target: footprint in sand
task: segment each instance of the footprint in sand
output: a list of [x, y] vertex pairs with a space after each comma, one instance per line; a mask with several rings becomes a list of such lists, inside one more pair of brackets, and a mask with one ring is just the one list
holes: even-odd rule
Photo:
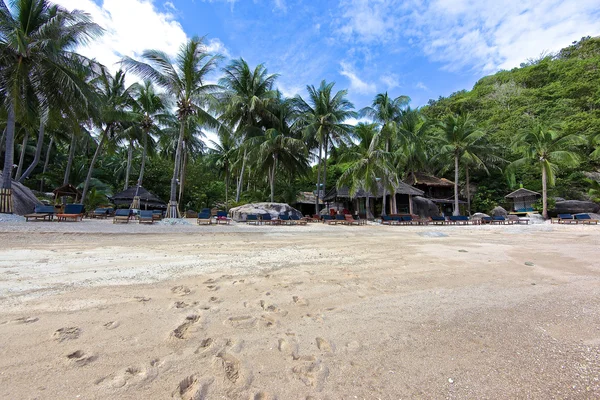
[[216, 355], [220, 362], [220, 368], [226, 379], [231, 383], [240, 388], [247, 388], [252, 382], [253, 376], [250, 370], [242, 367], [242, 364], [239, 359], [224, 351], [223, 351]]
[[171, 332], [170, 336], [172, 339], [183, 340], [188, 338], [191, 334], [190, 329], [196, 324], [200, 321], [200, 316], [196, 315], [189, 315], [184, 322]]
[[276, 304], [269, 304], [264, 301], [265, 300], [260, 300], [259, 304], [262, 309], [267, 312], [272, 313], [276, 313], [283, 317], [287, 315], [288, 311], [280, 309]]
[[182, 380], [179, 384], [172, 397], [178, 397], [183, 400], [204, 400], [208, 399], [208, 390], [210, 386], [213, 382], [215, 378], [206, 378], [202, 379], [197, 375], [191, 375]]
[[207, 288], [209, 291], [217, 291], [221, 288], [219, 286], [215, 285], [208, 285]]
[[211, 278], [209, 279], [205, 281], [204, 280], [204, 284], [211, 284], [216, 283], [216, 280]]
[[260, 325], [267, 328], [271, 328], [279, 325], [279, 323], [278, 319], [268, 315], [262, 315], [260, 318]]
[[277, 400], [277, 396], [271, 394], [266, 392], [262, 392], [262, 391], [251, 396], [251, 400]]
[[173, 305], [172, 307], [178, 309], [180, 309], [189, 308], [189, 307], [198, 305], [198, 302], [196, 301], [192, 303], [187, 303], [183, 301], [176, 301]]
[[308, 300], [298, 296], [293, 296], [293, 298], [292, 298], [294, 303], [299, 306], [307, 306], [309, 305], [309, 301]]
[[97, 356], [94, 354], [88, 354], [81, 350], [78, 350], [71, 353], [67, 354], [66, 358], [68, 363], [73, 364], [80, 367], [87, 365], [91, 363], [97, 359]]
[[135, 296], [134, 299], [138, 301], [143, 303], [147, 302], [151, 300], [151, 298], [143, 296]]
[[158, 368], [151, 365], [146, 366], [131, 366], [115, 376], [109, 381], [112, 387], [120, 388], [126, 386], [144, 386], [156, 379], [158, 375]]
[[324, 339], [320, 337], [316, 337], [316, 342], [318, 349], [326, 353], [333, 353], [334, 349], [334, 348], [331, 343]]
[[244, 346], [244, 340], [240, 339], [227, 339], [225, 346], [229, 349], [228, 350], [236, 353], [240, 353], [242, 350]]
[[298, 343], [289, 341], [283, 338], [282, 338], [278, 340], [278, 350], [283, 354], [287, 356], [292, 357], [292, 359], [298, 359], [298, 354], [299, 348]]
[[14, 319], [14, 323], [19, 324], [29, 324], [37, 322], [40, 319], [36, 317], [23, 317], [15, 320]]
[[76, 339], [80, 336], [82, 331], [80, 328], [76, 327], [64, 327], [66, 328], [61, 328], [54, 332], [53, 337], [53, 338], [59, 342], [62, 342], [66, 340], [72, 340]]
[[103, 325], [106, 329], [111, 330], [115, 329], [120, 326], [120, 322], [118, 321], [109, 321]]
[[231, 327], [242, 329], [254, 328], [257, 324], [257, 319], [251, 316], [244, 315], [246, 316], [239, 316], [231, 317], [225, 320], [224, 323], [226, 325], [233, 326]]
[[191, 293], [191, 291], [188, 287], [183, 285], [179, 285], [172, 288], [171, 287], [171, 292], [174, 294], [181, 296], [183, 296], [187, 295]]
[[319, 360], [315, 360], [315, 361], [307, 363], [295, 367], [291, 370], [296, 378], [301, 380], [306, 386], [312, 387], [318, 392], [322, 391], [325, 381], [329, 374], [329, 369]]
[[195, 350], [194, 354], [198, 354], [200, 358], [204, 358], [210, 355], [215, 355], [218, 351], [215, 345], [215, 341], [211, 338], [205, 338], [200, 342], [200, 346]]

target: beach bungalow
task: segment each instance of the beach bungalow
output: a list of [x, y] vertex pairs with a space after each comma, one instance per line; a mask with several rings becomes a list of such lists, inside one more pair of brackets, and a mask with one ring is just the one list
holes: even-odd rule
[[[315, 192], [299, 192], [295, 202], [290, 205], [300, 211], [304, 215], [310, 215], [314, 214], [315, 210], [315, 206], [316, 196]], [[319, 200], [319, 209], [323, 208], [323, 200], [321, 197]]]
[[[359, 190], [353, 198], [350, 197], [349, 188], [345, 187], [337, 188], [332, 188], [326, 195], [324, 199], [328, 208], [330, 203], [340, 203], [354, 215], [357, 211], [361, 218], [366, 218], [366, 197], [369, 196], [371, 200], [371, 211], [373, 215], [377, 215], [381, 214], [383, 203], [383, 197], [384, 189], [382, 184], [378, 184], [378, 193], [374, 195], [363, 190]], [[412, 213], [413, 204], [412, 203], [412, 196], [423, 196], [423, 191], [418, 189], [403, 182], [399, 182], [395, 192], [397, 212], [406, 213]], [[391, 200], [392, 194], [386, 193], [387, 214], [390, 214], [392, 205]]]
[[129, 207], [132, 203], [137, 192], [137, 197], [139, 197], [139, 209], [148, 210], [166, 210], [167, 204], [156, 196], [141, 186], [137, 189], [136, 185], [125, 190], [110, 197], [111, 202], [117, 206], [127, 205]]
[[513, 203], [513, 212], [522, 213], [534, 211], [533, 206], [538, 200], [541, 196], [541, 194], [524, 188], [520, 188], [504, 197], [508, 199], [512, 199]]
[[[454, 182], [445, 178], [441, 178], [422, 172], [410, 172], [404, 182], [424, 192], [425, 197], [437, 204], [441, 212], [445, 215], [451, 215], [454, 207]], [[462, 205], [466, 204], [464, 200], [459, 200], [459, 204]]]

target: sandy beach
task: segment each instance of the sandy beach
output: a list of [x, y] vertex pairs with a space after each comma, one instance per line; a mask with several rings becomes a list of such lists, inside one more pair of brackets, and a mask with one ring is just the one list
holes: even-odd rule
[[5, 399], [356, 399], [505, 399], [600, 398], [600, 227], [555, 225], [439, 227], [327, 226], [320, 224], [293, 227], [247, 226], [164, 226], [114, 225], [107, 221], [86, 220], [78, 223], [0, 223], [0, 398]]

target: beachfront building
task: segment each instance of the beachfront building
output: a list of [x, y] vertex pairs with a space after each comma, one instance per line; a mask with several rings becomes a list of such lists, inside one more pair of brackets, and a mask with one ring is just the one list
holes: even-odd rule
[[[378, 185], [378, 193], [374, 195], [361, 189], [357, 191], [356, 195], [351, 199], [349, 187], [333, 188], [326, 194], [324, 200], [328, 209], [330, 204], [337, 203], [337, 209], [340, 203], [345, 207], [335, 211], [340, 211], [344, 208], [354, 214], [358, 214], [362, 218], [366, 218], [366, 198], [368, 195], [370, 199], [371, 213], [376, 216], [382, 214], [384, 188], [380, 182]], [[399, 182], [394, 194], [386, 193], [386, 214], [391, 214], [395, 211], [397, 213], [412, 213], [413, 206], [412, 201], [412, 196], [423, 196], [423, 191], [416, 188], [403, 182]], [[395, 196], [396, 204], [396, 210], [393, 211], [392, 196]]]
[[144, 210], [166, 210], [167, 204], [156, 196], [141, 186], [138, 189], [135, 185], [126, 189], [126, 190], [116, 194], [110, 198], [111, 202], [117, 206], [117, 207], [125, 205], [129, 207], [133, 202], [137, 192], [137, 197], [139, 197], [139, 203], [138, 208]]
[[521, 188], [505, 196], [505, 198], [513, 200], [513, 212], [529, 212], [534, 210], [533, 206], [538, 200], [541, 196], [541, 194], [524, 188]]
[[[443, 214], [444, 215], [452, 215], [454, 204], [454, 182], [445, 178], [441, 178], [422, 172], [410, 172], [404, 182], [424, 192], [425, 197], [435, 203]], [[459, 200], [459, 205], [464, 205], [467, 201]]]

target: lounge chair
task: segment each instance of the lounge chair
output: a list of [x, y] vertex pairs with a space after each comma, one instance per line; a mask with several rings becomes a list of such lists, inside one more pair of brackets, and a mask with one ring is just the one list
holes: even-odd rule
[[58, 221], [65, 221], [70, 220], [79, 221], [83, 219], [84, 208], [83, 204], [67, 204], [64, 209], [64, 212], [56, 215]]
[[598, 220], [594, 219], [591, 218], [589, 214], [577, 214], [574, 216], [577, 224], [598, 224]]
[[249, 226], [249, 224], [260, 225], [260, 220], [259, 220], [257, 215], [255, 214], [248, 214], [246, 217], [246, 221], [245, 221]]
[[412, 216], [408, 215], [404, 215], [406, 216], [400, 216], [400, 220], [399, 223], [403, 225], [412, 225], [416, 223], [418, 223], [418, 221], [415, 221]]
[[300, 225], [307, 225], [307, 220], [303, 218], [301, 218], [296, 215], [291, 215], [290, 218], [295, 224]]
[[361, 221], [359, 220], [354, 219], [354, 217], [350, 214], [345, 214], [344, 217], [347, 225], [362, 225]]
[[313, 214], [311, 218], [311, 216], [306, 216], [305, 219], [309, 222], [321, 222], [321, 217], [319, 215], [315, 214]]
[[113, 218], [113, 224], [118, 223], [116, 222], [123, 223], [128, 223], [130, 218], [130, 210], [128, 209], [117, 209]]
[[198, 225], [202, 225], [203, 224], [208, 225], [212, 224], [212, 218], [210, 214], [210, 213], [203, 212], [199, 212], [197, 218], [197, 223]]
[[336, 214], [335, 217], [335, 219], [338, 224], [346, 225], [349, 223], [346, 220], [345, 216], [340, 214]]
[[24, 215], [24, 216], [28, 222], [30, 218], [37, 220], [51, 221], [53, 219], [55, 212], [54, 206], [36, 205], [33, 213], [28, 214]]
[[286, 214], [280, 214], [279, 217], [280, 222], [281, 220], [281, 224], [290, 225], [295, 225], [296, 223], [297, 222], [293, 220]]
[[507, 219], [503, 216], [493, 216], [492, 219], [492, 224], [506, 224], [507, 222], [512, 224], [512, 222], [507, 221]]
[[146, 223], [153, 224], [154, 221], [152, 213], [152, 210], [140, 210], [140, 211], [138, 215], [138, 223]]
[[456, 225], [468, 225], [470, 220], [469, 219], [469, 218], [470, 217], [458, 215], [460, 216], [450, 216], [449, 224], [450, 223]]
[[516, 215], [510, 214], [506, 216], [508, 217], [507, 218], [510, 223], [517, 224], [529, 224], [530, 219], [528, 218], [523, 218]]
[[280, 223], [279, 219], [273, 219], [270, 213], [260, 214], [260, 220], [263, 224], [268, 225], [276, 225], [280, 224]]
[[103, 219], [107, 218], [108, 214], [108, 209], [104, 208], [98, 208], [94, 210], [91, 216], [92, 218], [96, 218]]
[[230, 223], [230, 219], [227, 215], [227, 212], [225, 211], [218, 211], [216, 216], [217, 224], [228, 224]]
[[435, 225], [443, 225], [447, 223], [447, 221], [445, 217], [443, 216], [431, 216], [430, 219], [429, 223]]
[[480, 224], [492, 224], [493, 222], [493, 218], [489, 216], [484, 216], [480, 218], [482, 219], [481, 220]]
[[391, 217], [387, 215], [382, 215], [381, 218], [381, 224], [386, 225], [394, 225], [398, 224], [398, 221]]
[[162, 210], [152, 210], [152, 214], [153, 220], [157, 221], [158, 220], [162, 220], [163, 216], [163, 214]]
[[[556, 222], [560, 224], [564, 224], [577, 223], [577, 222], [573, 216], [574, 215], [568, 214], [558, 214], [557, 219], [556, 217]], [[551, 223], [554, 223], [554, 219], [551, 219]]]
[[325, 225], [326, 222], [328, 225], [335, 225], [337, 224], [337, 220], [335, 219], [330, 215], [323, 215], [322, 221]]

